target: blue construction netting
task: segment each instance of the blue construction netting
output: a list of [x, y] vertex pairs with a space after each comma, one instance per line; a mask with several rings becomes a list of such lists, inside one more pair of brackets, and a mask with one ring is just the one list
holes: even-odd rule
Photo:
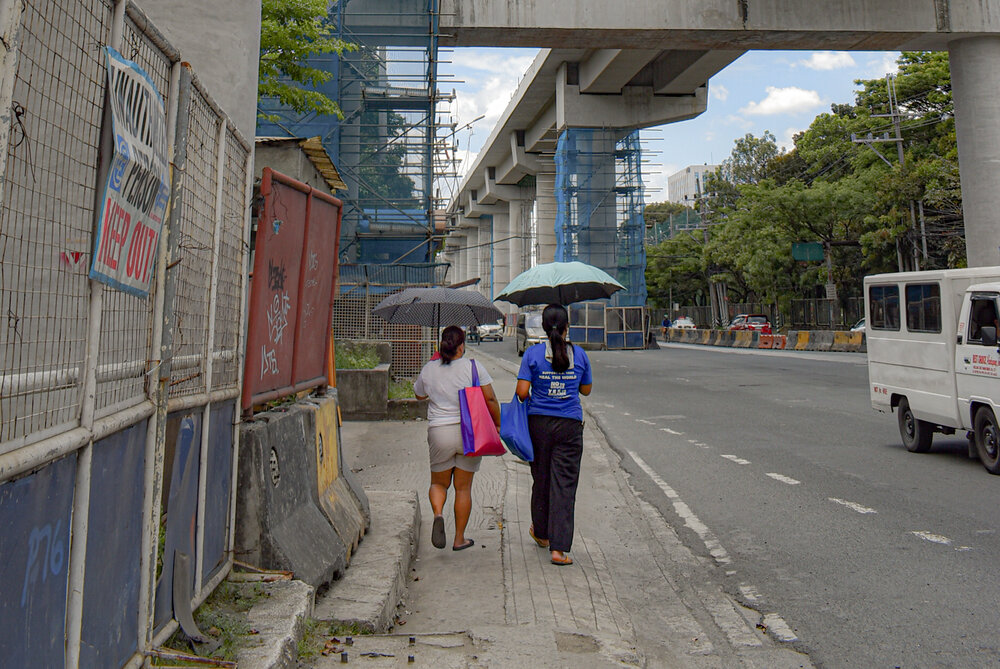
[[608, 129], [570, 128], [560, 135], [555, 156], [557, 213], [555, 227], [557, 245], [555, 259], [564, 262], [576, 260], [599, 267], [618, 279], [627, 288], [615, 294], [611, 301], [613, 306], [645, 306], [647, 295], [645, 277], [646, 256], [644, 243], [643, 194], [639, 132]]

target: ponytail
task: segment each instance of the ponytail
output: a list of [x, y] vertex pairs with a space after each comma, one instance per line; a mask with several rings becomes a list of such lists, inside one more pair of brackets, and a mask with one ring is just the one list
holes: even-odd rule
[[465, 342], [465, 335], [463, 331], [460, 327], [452, 325], [445, 328], [442, 333], [439, 349], [443, 365], [448, 365], [455, 359], [459, 348]]
[[552, 351], [552, 367], [555, 372], [565, 372], [569, 367], [569, 359], [567, 351], [567, 343], [563, 337], [563, 333], [568, 329], [568, 313], [563, 306], [556, 304], [550, 304], [544, 310], [542, 316], [542, 326], [548, 337]]

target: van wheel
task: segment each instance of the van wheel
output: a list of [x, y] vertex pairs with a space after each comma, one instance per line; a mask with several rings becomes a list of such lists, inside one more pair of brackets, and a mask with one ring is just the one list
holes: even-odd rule
[[988, 471], [993, 474], [1000, 474], [1000, 429], [993, 411], [988, 407], [982, 407], [976, 412], [974, 423], [976, 445], [981, 462]]
[[907, 399], [901, 398], [897, 410], [897, 415], [900, 434], [904, 445], [909, 452], [924, 453], [929, 451], [932, 443], [933, 429], [931, 424], [916, 418], [910, 410]]

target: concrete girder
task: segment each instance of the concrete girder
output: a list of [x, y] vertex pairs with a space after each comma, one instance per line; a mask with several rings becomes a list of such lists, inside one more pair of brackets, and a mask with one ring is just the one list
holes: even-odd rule
[[700, 87], [691, 94], [672, 96], [655, 96], [652, 87], [638, 86], [626, 86], [620, 96], [608, 95], [593, 96], [581, 94], [579, 85], [567, 84], [567, 64], [562, 64], [556, 78], [555, 128], [558, 133], [569, 127], [577, 127], [634, 129], [694, 118], [707, 110], [707, 87]]
[[521, 192], [519, 187], [514, 185], [499, 185], [496, 180], [490, 177], [489, 168], [484, 171], [484, 188], [479, 194], [479, 202], [483, 204], [490, 205], [496, 204], [498, 201], [507, 202], [522, 198]]
[[548, 104], [536, 118], [530, 127], [525, 130], [525, 151], [539, 153], [546, 151], [551, 152], [555, 150], [558, 138], [556, 134], [556, 110], [554, 104]]
[[579, 65], [579, 87], [582, 94], [617, 94], [641, 71], [662, 52], [657, 49], [603, 49], [597, 51]]
[[689, 94], [693, 90], [707, 84], [710, 78], [741, 56], [745, 52], [736, 50], [711, 50], [707, 51], [669, 51], [662, 54], [650, 64], [651, 84], [655, 95], [678, 95]]
[[526, 152], [524, 146], [518, 142], [518, 133], [513, 131], [510, 135], [510, 152], [496, 168], [496, 183], [501, 184], [516, 184], [527, 175], [532, 175], [538, 172], [538, 161], [537, 156]]
[[498, 213], [507, 214], [507, 206], [503, 204], [485, 204], [478, 199], [473, 200], [471, 191], [469, 192], [465, 209], [465, 214], [466, 220], [477, 220], [483, 216], [489, 216]]

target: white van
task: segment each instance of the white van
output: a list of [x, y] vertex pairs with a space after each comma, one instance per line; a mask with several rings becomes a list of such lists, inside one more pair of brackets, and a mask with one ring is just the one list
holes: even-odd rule
[[1000, 352], [997, 345], [998, 316], [1000, 312], [1000, 267], [961, 269], [871, 275], [865, 278], [866, 330], [871, 401], [874, 409], [887, 414], [895, 410], [903, 443], [910, 452], [928, 452], [934, 431], [953, 435], [957, 429], [969, 431], [971, 456], [974, 451], [990, 473], [1000, 473], [1000, 430], [997, 419], [1000, 402]]

